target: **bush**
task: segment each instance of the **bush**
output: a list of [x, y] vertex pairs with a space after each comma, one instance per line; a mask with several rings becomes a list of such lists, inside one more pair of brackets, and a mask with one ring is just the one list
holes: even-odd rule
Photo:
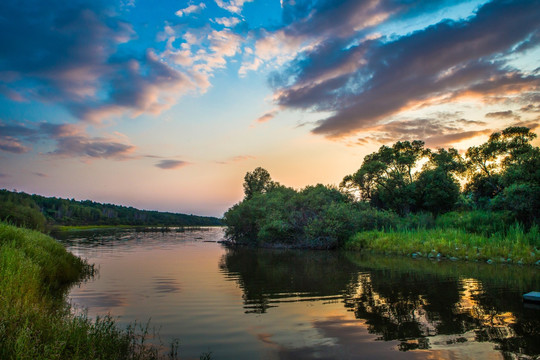
[[46, 220], [44, 216], [37, 207], [17, 204], [10, 202], [1, 203], [0, 210], [0, 221], [4, 221], [20, 227], [24, 227], [35, 230], [42, 231], [45, 229]]
[[224, 221], [227, 226], [226, 234], [228, 238], [236, 243], [254, 245], [273, 245], [277, 244], [295, 247], [322, 248], [334, 248], [340, 245], [351, 236], [358, 227], [358, 223], [360, 218], [359, 211], [346, 195], [334, 188], [321, 185], [307, 187], [299, 192], [292, 189], [278, 186], [264, 193], [257, 193], [235, 205], [224, 214]]

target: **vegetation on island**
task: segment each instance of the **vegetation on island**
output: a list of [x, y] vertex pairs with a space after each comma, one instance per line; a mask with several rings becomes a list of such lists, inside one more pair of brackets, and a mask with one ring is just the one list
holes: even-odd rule
[[523, 263], [538, 263], [540, 258], [540, 148], [531, 144], [536, 135], [527, 127], [510, 127], [500, 132], [493, 133], [486, 143], [468, 148], [463, 157], [455, 148], [431, 150], [421, 141], [399, 141], [391, 146], [383, 146], [376, 152], [366, 156], [360, 168], [353, 174], [345, 176], [339, 187], [316, 185], [297, 190], [282, 185], [272, 180], [267, 170], [258, 168], [244, 177], [244, 199], [225, 213], [226, 234], [232, 243], [259, 246], [278, 246], [327, 249], [337, 248], [364, 249], [417, 256], [427, 256]]
[[221, 225], [221, 220], [217, 218], [166, 212], [140, 210], [130, 207], [94, 202], [89, 200], [81, 201], [36, 195], [2, 189], [0, 193], [0, 221], [6, 221], [12, 224], [42, 231], [51, 226], [98, 226], [102, 225], [115, 226], [121, 225], [161, 227], [166, 226], [216, 226]]
[[[70, 286], [93, 275], [94, 268], [81, 259], [66, 251], [62, 245], [51, 237], [35, 231], [15, 227], [4, 223], [0, 223], [0, 359], [17, 359], [158, 359], [166, 356], [160, 348], [146, 344], [149, 336], [147, 327], [134, 325], [125, 330], [120, 328], [110, 316], [103, 317], [92, 320], [83, 315], [75, 315], [65, 297]], [[169, 358], [175, 358], [177, 354], [177, 344], [172, 344]]]

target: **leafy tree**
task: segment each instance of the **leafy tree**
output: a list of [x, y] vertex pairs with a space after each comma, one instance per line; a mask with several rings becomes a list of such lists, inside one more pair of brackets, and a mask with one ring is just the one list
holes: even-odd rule
[[[524, 209], [520, 205], [520, 200], [526, 192], [530, 195], [528, 200], [537, 199], [536, 189], [540, 186], [540, 150], [530, 143], [537, 137], [528, 127], [509, 127], [500, 132], [496, 132], [492, 134], [487, 142], [479, 146], [469, 148], [466, 153], [469, 177], [469, 182], [464, 190], [471, 195], [479, 207], [486, 208], [493, 207], [497, 209], [506, 209], [520, 214], [521, 220], [532, 221], [532, 213], [525, 215]], [[527, 201], [532, 212], [538, 206]]]
[[459, 198], [460, 192], [460, 186], [458, 181], [455, 176], [464, 172], [466, 168], [463, 160], [456, 149], [452, 148], [447, 150], [443, 149], [439, 149], [435, 152], [429, 152], [429, 161], [425, 165], [423, 170], [419, 175], [415, 185], [418, 209], [430, 211], [435, 214], [443, 213], [452, 210]]
[[493, 200], [492, 208], [512, 211], [519, 220], [527, 224], [531, 224], [539, 220], [540, 208], [540, 148], [529, 146], [523, 146], [514, 151], [510, 155], [505, 162], [506, 166], [505, 170], [501, 176], [501, 182], [504, 186], [504, 190], [499, 193]]
[[529, 143], [538, 136], [526, 127], [508, 127], [501, 132], [492, 134], [489, 141], [498, 143], [504, 156], [502, 163], [506, 167], [513, 165], [522, 165], [524, 161], [530, 158], [531, 151], [535, 148]]
[[414, 170], [419, 160], [427, 154], [422, 141], [416, 140], [412, 142], [406, 141], [396, 143], [391, 147], [383, 146], [375, 153], [370, 154], [365, 157], [361, 167], [356, 173], [345, 177], [341, 184], [341, 188], [357, 188], [362, 199], [369, 201], [374, 205], [396, 211], [401, 214], [408, 213], [414, 204]]
[[268, 171], [261, 167], [257, 167], [253, 172], [247, 172], [245, 176], [243, 185], [245, 197], [247, 199], [251, 198], [255, 194], [259, 193], [264, 193], [274, 188], [279, 184], [273, 182]]
[[494, 141], [497, 138], [492, 136], [488, 142], [476, 147], [474, 146], [469, 148], [466, 153], [468, 173], [470, 181], [467, 189], [472, 192], [477, 198], [482, 197], [487, 197], [492, 198], [502, 190], [499, 173], [500, 167], [497, 161], [502, 150], [501, 143]]
[[322, 185], [309, 186], [299, 192], [273, 183], [273, 185], [261, 192], [256, 192], [250, 197], [246, 197], [227, 211], [224, 216], [224, 222], [227, 226], [226, 234], [228, 238], [238, 243], [257, 245], [285, 244], [297, 247], [320, 248], [334, 248], [340, 245], [357, 230], [356, 222], [360, 219], [359, 213], [348, 195], [343, 193], [336, 188]]
[[429, 211], [435, 214], [444, 213], [454, 209], [455, 205], [458, 200], [460, 193], [460, 187], [458, 182], [450, 175], [441, 169], [437, 168], [423, 171], [420, 175], [416, 183], [417, 197], [418, 201], [417, 205], [419, 209]]

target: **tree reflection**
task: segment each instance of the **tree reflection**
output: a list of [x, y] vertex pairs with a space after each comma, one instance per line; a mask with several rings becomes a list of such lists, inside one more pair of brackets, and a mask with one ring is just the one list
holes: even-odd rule
[[285, 250], [277, 250], [238, 248], [228, 250], [221, 261], [220, 268], [229, 276], [236, 279], [243, 290], [244, 305], [246, 312], [263, 313], [280, 302], [305, 301], [316, 299], [341, 299], [348, 288], [355, 282], [357, 273], [356, 266], [348, 261], [343, 256], [333, 252], [319, 251]]
[[400, 340], [399, 350], [427, 349], [438, 343], [448, 346], [470, 341], [495, 343], [505, 358], [540, 355], [540, 310], [524, 308], [521, 298], [523, 293], [540, 285], [538, 272], [534, 269], [510, 267], [495, 268], [472, 264], [420, 262], [409, 259], [353, 255], [338, 252], [236, 248], [227, 250], [219, 265], [225, 275], [238, 282], [243, 291], [245, 312], [264, 313], [284, 302], [309, 301], [320, 299], [339, 299], [349, 311], [353, 311], [356, 318], [365, 320], [369, 332], [379, 335], [378, 339], [385, 341]]

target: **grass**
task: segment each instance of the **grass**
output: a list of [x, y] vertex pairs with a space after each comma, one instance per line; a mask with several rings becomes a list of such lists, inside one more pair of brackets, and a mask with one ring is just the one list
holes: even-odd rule
[[536, 264], [540, 259], [540, 229], [534, 225], [528, 232], [518, 225], [513, 225], [505, 232], [500, 232], [489, 235], [473, 233], [457, 228], [410, 229], [400, 230], [377, 230], [360, 232], [352, 236], [345, 245], [346, 250], [370, 250], [376, 252], [411, 256], [416, 257], [444, 257], [454, 259], [478, 261], [501, 262], [523, 264]]
[[[71, 285], [93, 274], [93, 267], [65, 250], [63, 246], [50, 237], [41, 233], [0, 223], [0, 359], [157, 359], [165, 357], [159, 347], [146, 344], [150, 337], [147, 326], [132, 325], [126, 329], [121, 329], [109, 315], [92, 320], [83, 315], [74, 315], [65, 298], [67, 291]], [[173, 343], [169, 357], [176, 358], [178, 345]]]

